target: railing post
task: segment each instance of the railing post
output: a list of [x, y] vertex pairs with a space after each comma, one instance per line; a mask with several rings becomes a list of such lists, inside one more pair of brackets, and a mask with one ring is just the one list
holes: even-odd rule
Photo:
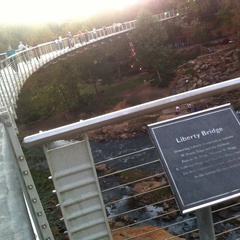
[[112, 240], [112, 237], [100, 188], [93, 158], [91, 151], [89, 142], [86, 133], [84, 136], [84, 140], [80, 141], [68, 141], [54, 142], [44, 146], [44, 151], [47, 158], [48, 164], [56, 191], [62, 212], [69, 237], [72, 240], [89, 239]]
[[216, 239], [215, 236], [213, 222], [211, 210], [211, 207], [206, 207], [196, 211], [196, 214], [198, 226], [199, 230], [200, 240], [214, 240]]

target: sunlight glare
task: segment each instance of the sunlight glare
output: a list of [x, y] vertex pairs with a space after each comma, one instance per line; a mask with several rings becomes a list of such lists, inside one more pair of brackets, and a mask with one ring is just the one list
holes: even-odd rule
[[[120, 10], [139, 1], [140, 0], [85, 0], [87, 1], [77, 0], [60, 1], [58, 0], [41, 0], [36, 3], [31, 0], [22, 0], [19, 8], [19, 1], [14, 0], [10, 2], [13, 3], [10, 11], [2, 11], [0, 15], [0, 22], [13, 23], [38, 23], [54, 21], [60, 21], [66, 19], [72, 18], [76, 18], [83, 19], [103, 10], [108, 10], [115, 9]], [[9, 9], [8, 3], [2, 3], [2, 9]]]

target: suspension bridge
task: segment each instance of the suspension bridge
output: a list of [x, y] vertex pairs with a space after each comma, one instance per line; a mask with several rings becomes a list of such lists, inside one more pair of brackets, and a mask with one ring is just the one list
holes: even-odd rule
[[[62, 38], [49, 42], [40, 44], [36, 46], [32, 46], [27, 49], [10, 56], [0, 62], [0, 69], [1, 67], [0, 75], [1, 79], [0, 88], [0, 97], [1, 105], [7, 109], [14, 118], [17, 118], [15, 110], [18, 96], [22, 86], [30, 75], [37, 71], [40, 67], [45, 67], [58, 61], [67, 58], [73, 54], [83, 51], [87, 47], [93, 47], [95, 43], [108, 40], [115, 36], [127, 33], [135, 28], [136, 20], [126, 22], [116, 25], [109, 26], [75, 35], [70, 37]], [[174, 11], [165, 12], [154, 16], [157, 21], [163, 21], [178, 17], [178, 13], [174, 9]], [[2, 57], [7, 54], [1, 54]]]

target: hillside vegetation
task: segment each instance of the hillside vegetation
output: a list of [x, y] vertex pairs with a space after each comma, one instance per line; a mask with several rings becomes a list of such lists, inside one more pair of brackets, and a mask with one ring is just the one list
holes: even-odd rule
[[[230, 39], [237, 41], [238, 29], [238, 14], [234, 11], [240, 8], [238, 1], [218, 1], [208, 0], [203, 3], [199, 1], [180, 1], [170, 0], [160, 4], [152, 0], [147, 0], [134, 7], [124, 14], [117, 13], [115, 22], [120, 19], [126, 21], [133, 17], [137, 19], [137, 26], [133, 33], [113, 38], [108, 42], [100, 42], [91, 48], [87, 48], [81, 53], [74, 53], [75, 55], [66, 59], [44, 67], [30, 77], [25, 84], [19, 95], [17, 112], [18, 118], [17, 124], [23, 128], [29, 129], [35, 125], [41, 126], [40, 122], [48, 122], [48, 126], [43, 126], [43, 129], [48, 129], [60, 124], [64, 124], [102, 114], [115, 109], [119, 106], [133, 106], [144, 102], [145, 97], [133, 95], [126, 102], [125, 91], [136, 91], [138, 86], [150, 85], [151, 92], [147, 101], [155, 99], [169, 94], [169, 87], [173, 86], [177, 67], [207, 53], [207, 48], [213, 48], [224, 41], [228, 43]], [[176, 6], [180, 14], [179, 18], [160, 23], [153, 18], [153, 14], [171, 9]], [[66, 30], [66, 26], [57, 26], [51, 25], [51, 30], [59, 35]], [[94, 25], [99, 15], [86, 22], [78, 25], [78, 29], [82, 29], [84, 24]], [[98, 26], [111, 25], [113, 19], [109, 17], [104, 20], [99, 21]], [[64, 119], [53, 126], [48, 119]], [[76, 23], [68, 25], [68, 28], [76, 32]], [[193, 68], [187, 70], [194, 72]], [[37, 37], [33, 33], [32, 38]], [[165, 94], [156, 94], [161, 92]]]

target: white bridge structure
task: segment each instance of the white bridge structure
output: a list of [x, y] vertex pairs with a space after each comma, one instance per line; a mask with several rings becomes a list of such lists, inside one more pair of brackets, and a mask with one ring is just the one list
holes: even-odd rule
[[[0, 102], [10, 113], [15, 118], [17, 118], [15, 110], [17, 98], [22, 86], [30, 75], [42, 67], [47, 67], [48, 64], [53, 64], [70, 56], [77, 51], [82, 52], [87, 47], [93, 46], [94, 42], [97, 42], [112, 39], [110, 38], [131, 31], [135, 28], [136, 20], [125, 22], [120, 25], [114, 25], [72, 36], [72, 38], [65, 38], [31, 47], [28, 49], [17, 53], [1, 61], [0, 66], [1, 71], [0, 72]], [[166, 12], [153, 16], [159, 21], [163, 21], [178, 17], [179, 15], [177, 10]], [[2, 59], [7, 54], [1, 54]]]
[[[121, 196], [121, 190], [134, 184], [148, 181], [153, 178], [163, 178], [164, 174], [157, 166], [155, 174], [151, 173], [146, 176], [108, 188], [106, 182], [120, 174], [137, 171], [141, 171], [151, 165], [160, 164], [159, 158], [149, 159], [143, 163], [141, 156], [155, 150], [154, 146], [110, 158], [95, 162], [92, 153], [90, 144], [88, 140], [87, 132], [108, 125], [115, 124], [144, 115], [151, 114], [170, 107], [226, 92], [240, 89], [240, 77], [216, 84], [171, 96], [111, 113], [100, 116], [25, 137], [22, 144], [28, 148], [38, 145], [42, 145], [45, 153], [66, 228], [66, 232], [71, 240], [113, 240], [116, 233], [121, 230], [133, 229], [139, 226], [150, 225], [154, 222], [165, 217], [170, 213], [174, 214], [179, 212], [178, 208], [169, 213], [164, 212], [150, 215], [140, 221], [137, 219], [126, 226], [110, 227], [110, 222], [114, 222], [117, 217], [132, 216], [136, 212], [144, 212], [147, 206], [133, 208], [120, 212], [121, 208], [115, 216], [107, 215], [106, 209], [112, 207], [145, 194], [150, 194], [154, 191], [160, 191], [170, 187], [168, 184], [151, 190], [147, 189], [138, 195], [131, 194], [126, 198], [118, 199], [114, 195], [117, 191]], [[72, 46], [68, 46], [68, 39], [63, 39], [61, 43], [53, 42], [42, 44], [22, 52], [17, 53], [15, 60], [18, 66], [18, 72], [13, 69], [13, 61], [9, 58], [1, 61], [0, 98], [2, 107], [0, 113], [1, 128], [0, 187], [0, 239], [9, 240], [32, 240], [36, 238], [42, 240], [57, 240], [53, 234], [33, 180], [20, 143], [18, 139], [16, 126], [14, 121], [17, 117], [15, 111], [18, 94], [27, 78], [38, 69], [56, 61], [60, 58], [66, 58], [73, 51], [82, 51], [87, 45], [91, 46], [94, 42], [106, 40], [116, 35], [125, 33], [134, 29], [136, 21], [124, 22], [122, 29], [116, 29], [112, 26], [101, 29], [78, 36], [74, 36]], [[174, 226], [189, 226], [189, 222], [197, 221], [205, 228], [209, 228], [203, 223], [212, 221], [208, 214], [208, 220], [204, 219], [206, 215], [198, 214], [197, 218], [194, 214], [182, 220], [169, 222], [168, 226], [154, 227], [149, 232], [140, 233], [136, 236], [125, 236], [124, 240], [137, 239], [146, 239], [154, 232], [159, 232], [160, 240], [162, 232]], [[230, 235], [240, 230], [239, 226], [220, 230], [219, 226], [237, 219], [240, 215], [235, 215], [221, 220], [214, 220], [214, 226], [219, 230], [213, 234], [215, 239], [221, 239], [228, 234]], [[131, 166], [126, 168], [123, 163], [116, 171], [98, 175], [96, 167], [100, 165], [110, 165], [114, 162], [124, 158], [129, 160], [134, 159]], [[201, 240], [210, 240], [209, 234], [202, 231], [197, 227], [175, 234], [170, 235], [164, 240], [177, 239], [185, 239], [190, 234], [199, 234]], [[175, 10], [155, 16], [161, 21], [179, 16]], [[156, 207], [164, 203], [169, 204], [175, 200], [173, 196], [163, 201], [152, 202], [150, 207]], [[239, 206], [239, 203], [235, 202], [220, 209], [214, 209], [214, 213]], [[66, 141], [77, 134], [82, 136], [82, 140]], [[105, 195], [111, 195], [111, 201], [105, 202]]]

